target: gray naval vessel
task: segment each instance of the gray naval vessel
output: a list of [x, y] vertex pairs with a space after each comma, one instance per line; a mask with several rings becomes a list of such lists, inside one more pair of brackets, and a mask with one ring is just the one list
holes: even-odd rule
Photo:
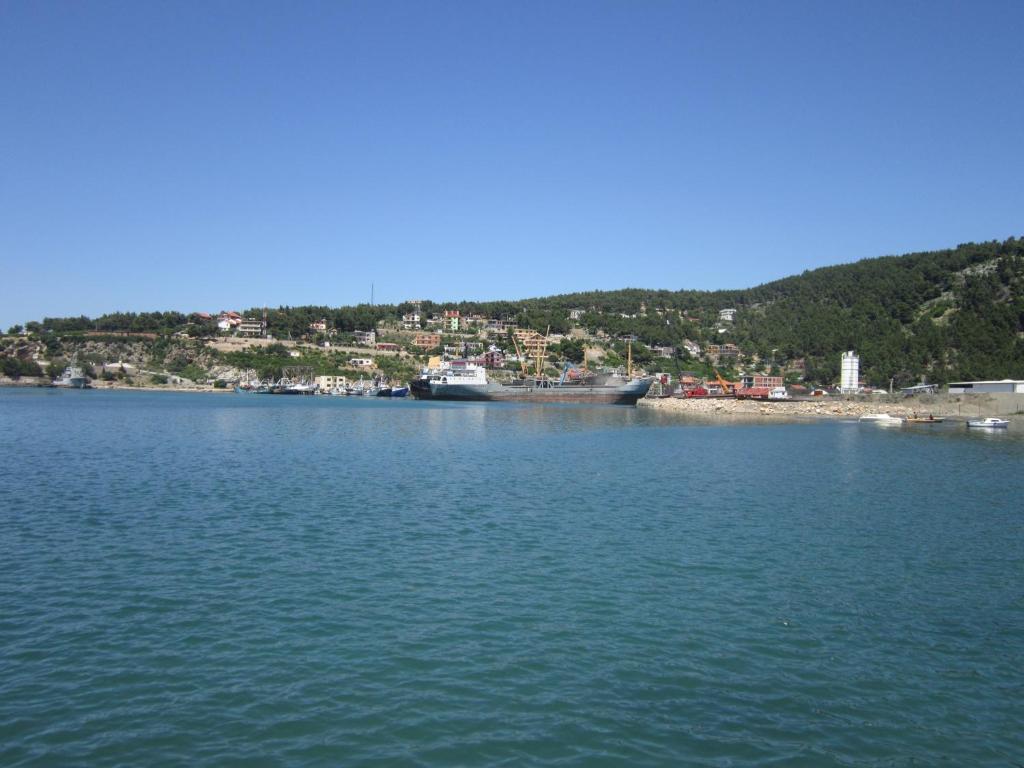
[[419, 377], [410, 382], [410, 393], [413, 397], [424, 400], [575, 403], [614, 404], [635, 405], [638, 400], [646, 395], [655, 380], [653, 376], [632, 379], [614, 374], [589, 374], [578, 372], [574, 378], [565, 372], [559, 380], [542, 377], [523, 377], [506, 383], [490, 380], [483, 367], [467, 361], [444, 361], [438, 368], [424, 370]]

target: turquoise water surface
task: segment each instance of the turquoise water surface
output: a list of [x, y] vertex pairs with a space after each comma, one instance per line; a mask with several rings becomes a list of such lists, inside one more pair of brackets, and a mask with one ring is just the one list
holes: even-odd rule
[[636, 408], [423, 403], [336, 398], [5, 390], [0, 399], [0, 765], [413, 765], [1004, 766], [1024, 763], [1024, 446], [1019, 434], [972, 434], [957, 426], [891, 429], [853, 423], [695, 425]]

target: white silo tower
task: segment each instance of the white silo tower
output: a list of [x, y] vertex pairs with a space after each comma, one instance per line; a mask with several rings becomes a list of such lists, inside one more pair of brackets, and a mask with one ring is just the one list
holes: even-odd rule
[[843, 353], [841, 361], [841, 373], [840, 392], [843, 394], [849, 394], [859, 392], [859, 358], [853, 350]]

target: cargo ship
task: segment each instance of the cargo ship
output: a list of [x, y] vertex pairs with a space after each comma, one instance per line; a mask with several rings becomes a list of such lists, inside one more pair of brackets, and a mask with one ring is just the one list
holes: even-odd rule
[[445, 361], [437, 368], [424, 370], [419, 377], [410, 382], [410, 394], [415, 398], [425, 400], [523, 402], [615, 404], [633, 405], [648, 392], [656, 377], [629, 378], [613, 374], [579, 374], [574, 377], [564, 374], [559, 380], [539, 376], [518, 378], [508, 382], [499, 382], [489, 379], [483, 367], [467, 361]]

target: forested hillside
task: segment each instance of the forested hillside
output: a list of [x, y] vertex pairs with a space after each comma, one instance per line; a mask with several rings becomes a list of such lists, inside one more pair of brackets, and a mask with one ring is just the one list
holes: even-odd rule
[[820, 269], [734, 294], [738, 310], [735, 334], [740, 345], [766, 355], [774, 348], [781, 357], [805, 356], [812, 365], [807, 373], [822, 381], [838, 377], [839, 353], [845, 349], [857, 349], [866, 376], [878, 384], [893, 376], [899, 384], [925, 377], [940, 384], [953, 379], [1024, 378], [1024, 241], [1017, 239], [1000, 243], [972, 244], [945, 251], [867, 260], [853, 264]]
[[[856, 263], [822, 268], [745, 290], [708, 292], [627, 290], [603, 293], [583, 293], [525, 302], [528, 317], [538, 314], [536, 326], [559, 317], [574, 306], [589, 310], [583, 320], [593, 329], [637, 333], [646, 343], [676, 344], [684, 337], [736, 343], [745, 354], [780, 363], [805, 357], [809, 380], [829, 382], [838, 379], [840, 354], [846, 349], [856, 349], [862, 359], [862, 372], [872, 383], [909, 383], [924, 377], [940, 384], [954, 379], [1024, 378], [1024, 239], [962, 245], [954, 249], [864, 260]], [[716, 324], [717, 312], [724, 307], [738, 310], [732, 325]], [[642, 303], [648, 311], [635, 319], [620, 316], [638, 312]], [[685, 314], [656, 313], [655, 308]]]
[[[807, 380], [827, 383], [837, 380], [840, 352], [852, 348], [860, 354], [862, 375], [873, 384], [907, 384], [923, 379], [940, 383], [962, 378], [1024, 378], [1024, 240], [1013, 238], [1006, 241], [963, 245], [947, 250], [869, 259], [850, 264], [822, 268], [748, 289], [715, 291], [629, 289], [578, 293], [513, 301], [441, 303], [423, 301], [419, 308], [424, 318], [445, 309], [459, 309], [462, 314], [512, 320], [520, 326], [565, 334], [573, 325], [613, 338], [632, 333], [647, 346], [681, 346], [685, 339], [701, 344], [736, 343], [751, 366], [782, 368], [796, 360], [804, 361]], [[277, 339], [306, 336], [311, 322], [326, 317], [329, 326], [345, 333], [396, 320], [413, 309], [411, 304], [345, 307], [279, 307], [268, 311], [268, 329]], [[65, 334], [83, 331], [141, 331], [162, 334], [183, 330], [200, 337], [209, 330], [193, 316], [177, 312], [114, 313], [97, 318], [48, 318], [28, 326], [29, 331]], [[733, 323], [719, 322], [720, 309], [737, 309]], [[260, 316], [263, 308], [250, 308], [242, 314]], [[680, 351], [678, 362], [686, 363], [688, 355]], [[580, 317], [570, 320], [573, 309]]]

